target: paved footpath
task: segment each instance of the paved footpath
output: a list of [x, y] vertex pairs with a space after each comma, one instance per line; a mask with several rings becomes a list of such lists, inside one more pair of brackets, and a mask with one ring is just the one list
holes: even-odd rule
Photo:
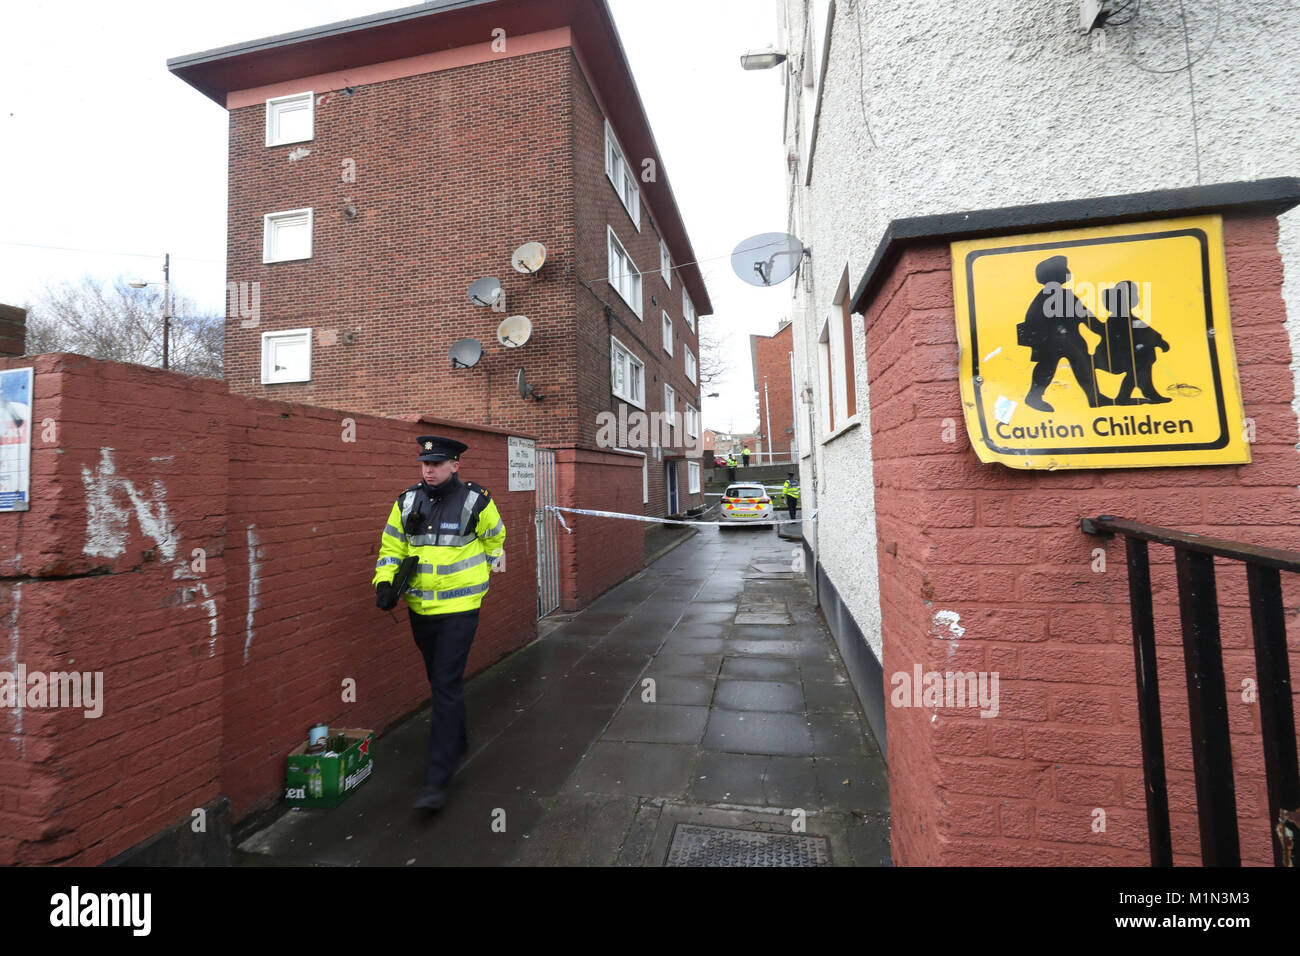
[[375, 741], [376, 774], [335, 810], [291, 810], [240, 828], [235, 865], [734, 865], [764, 861], [870, 866], [888, 865], [888, 787], [884, 762], [802, 574], [790, 572], [793, 546], [766, 530], [701, 528], [701, 532], [579, 614], [548, 617], [545, 636], [471, 680], [466, 689], [471, 748], [444, 809], [433, 815], [412, 809], [427, 740], [428, 709], [403, 722]]

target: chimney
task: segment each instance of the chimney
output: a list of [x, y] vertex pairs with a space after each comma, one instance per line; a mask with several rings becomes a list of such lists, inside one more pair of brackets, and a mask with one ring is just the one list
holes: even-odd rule
[[26, 320], [26, 310], [17, 307], [0, 304], [0, 357], [21, 356], [25, 354]]

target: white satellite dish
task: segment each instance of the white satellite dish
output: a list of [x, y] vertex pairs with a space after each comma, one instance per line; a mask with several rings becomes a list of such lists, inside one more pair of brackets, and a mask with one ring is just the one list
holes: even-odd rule
[[468, 293], [471, 301], [480, 306], [493, 306], [500, 300], [504, 293], [501, 282], [497, 279], [492, 277], [485, 277], [474, 281], [469, 287]]
[[530, 397], [537, 401], [542, 401], [542, 395], [537, 392], [535, 388], [527, 383], [524, 370], [521, 368], [518, 373], [517, 378], [517, 386], [520, 396], [525, 399]]
[[533, 241], [526, 243], [515, 250], [512, 256], [512, 264], [517, 272], [528, 274], [535, 273], [541, 269], [546, 260], [547, 252], [546, 248], [542, 243]]
[[497, 331], [498, 342], [506, 348], [517, 348], [526, 344], [530, 339], [532, 331], [531, 321], [525, 315], [516, 315], [509, 317], [501, 322]]
[[471, 368], [478, 363], [482, 356], [483, 350], [482, 345], [477, 339], [467, 338], [458, 341], [451, 346], [450, 355], [453, 369], [458, 368]]
[[797, 268], [806, 251], [802, 243], [796, 236], [785, 233], [766, 233], [753, 236], [741, 242], [734, 250], [731, 257], [733, 269], [742, 280], [755, 286], [766, 287], [778, 284], [789, 278]]

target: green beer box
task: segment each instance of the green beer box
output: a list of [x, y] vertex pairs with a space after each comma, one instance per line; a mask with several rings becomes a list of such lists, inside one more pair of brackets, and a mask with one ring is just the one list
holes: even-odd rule
[[373, 767], [371, 752], [374, 731], [363, 729], [339, 729], [331, 731], [331, 737], [342, 733], [349, 744], [342, 752], [330, 755], [307, 753], [307, 742], [301, 743], [287, 756], [286, 804], [291, 807], [330, 808], [337, 806], [371, 774]]

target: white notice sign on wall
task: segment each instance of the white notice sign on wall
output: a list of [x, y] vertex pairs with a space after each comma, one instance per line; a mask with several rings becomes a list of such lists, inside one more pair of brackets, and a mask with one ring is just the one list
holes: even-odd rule
[[508, 490], [512, 492], [517, 491], [535, 491], [535, 442], [527, 439], [508, 437]]

